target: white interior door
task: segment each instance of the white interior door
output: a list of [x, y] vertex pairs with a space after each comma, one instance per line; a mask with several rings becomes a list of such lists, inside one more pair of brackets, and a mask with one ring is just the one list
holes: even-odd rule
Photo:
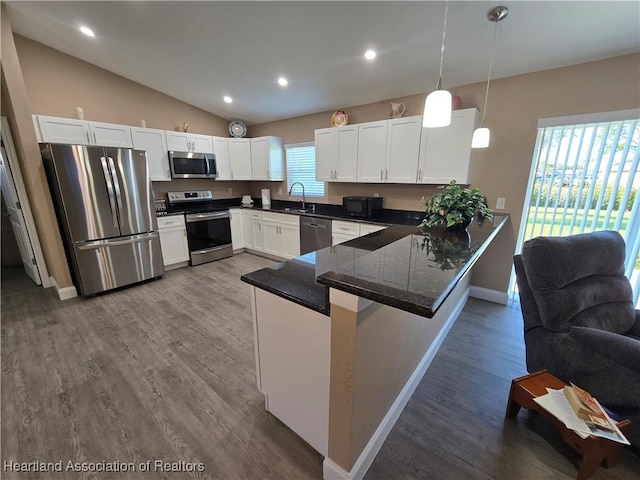
[[37, 267], [33, 250], [27, 231], [24, 217], [21, 210], [15, 185], [10, 168], [6, 161], [7, 157], [4, 147], [0, 147], [0, 185], [4, 197], [13, 231], [17, 242], [25, 271], [30, 278], [38, 285], [42, 283], [39, 271]]

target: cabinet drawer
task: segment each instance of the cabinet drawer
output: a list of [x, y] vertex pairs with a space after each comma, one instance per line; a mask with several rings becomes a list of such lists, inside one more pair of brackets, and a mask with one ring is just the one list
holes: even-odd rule
[[360, 235], [360, 225], [357, 223], [341, 221], [333, 220], [332, 223], [332, 232], [337, 233], [348, 234], [358, 236]]
[[262, 220], [267, 221], [276, 222], [280, 224], [291, 225], [299, 225], [299, 216], [292, 214], [285, 214], [266, 212], [262, 212]]
[[183, 215], [174, 215], [172, 216], [165, 216], [157, 218], [158, 228], [161, 229], [174, 227], [185, 226], [185, 219]]
[[388, 228], [386, 226], [373, 224], [361, 224], [360, 227], [360, 235], [362, 236], [375, 232]]

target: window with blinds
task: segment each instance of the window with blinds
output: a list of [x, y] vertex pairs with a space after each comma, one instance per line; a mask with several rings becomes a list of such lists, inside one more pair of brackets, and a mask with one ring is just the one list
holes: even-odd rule
[[[304, 186], [306, 197], [323, 197], [325, 193], [325, 186], [324, 182], [315, 181], [315, 145], [311, 143], [286, 145], [287, 190], [290, 191], [292, 185], [296, 182], [301, 182]], [[291, 194], [302, 195], [302, 188], [297, 184]]]
[[618, 230], [625, 239], [627, 251], [626, 274], [633, 284], [635, 304], [640, 306], [640, 199], [638, 192], [640, 185], [640, 175], [638, 171], [640, 160], [640, 120], [636, 119], [550, 126], [539, 128], [523, 218], [521, 245], [523, 241], [542, 235], [562, 236], [599, 230]]

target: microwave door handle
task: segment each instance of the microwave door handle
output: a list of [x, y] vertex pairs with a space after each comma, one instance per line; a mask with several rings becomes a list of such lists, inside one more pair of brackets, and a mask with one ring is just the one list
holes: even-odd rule
[[124, 213], [122, 204], [123, 204], [121, 196], [121, 191], [114, 161], [112, 157], [107, 157], [112, 174], [112, 177], [114, 185], [115, 197], [119, 215], [121, 219], [124, 219]]
[[206, 166], [206, 176], [208, 177], [210, 174], [210, 170], [209, 161], [207, 157], [205, 156], [203, 156], [204, 161]]
[[119, 228], [118, 218], [117, 217], [114, 192], [114, 188], [111, 176], [107, 162], [106, 158], [104, 156], [100, 158], [103, 172], [106, 184], [110, 207], [112, 215], [113, 225], [115, 228]]

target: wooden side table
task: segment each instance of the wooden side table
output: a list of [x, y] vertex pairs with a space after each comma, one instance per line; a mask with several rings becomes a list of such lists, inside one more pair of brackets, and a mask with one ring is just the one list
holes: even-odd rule
[[[560, 421], [536, 403], [533, 398], [547, 394], [546, 388], [561, 389], [566, 384], [545, 370], [541, 370], [513, 380], [511, 386], [506, 412], [506, 418], [515, 417], [521, 408], [535, 411], [550, 421], [559, 432], [564, 442], [583, 456], [577, 474], [576, 480], [585, 480], [592, 476], [601, 464], [608, 468], [616, 464], [623, 450], [622, 444], [604, 438], [591, 436], [583, 438], [568, 428]], [[615, 425], [623, 432], [632, 423], [626, 418]]]

